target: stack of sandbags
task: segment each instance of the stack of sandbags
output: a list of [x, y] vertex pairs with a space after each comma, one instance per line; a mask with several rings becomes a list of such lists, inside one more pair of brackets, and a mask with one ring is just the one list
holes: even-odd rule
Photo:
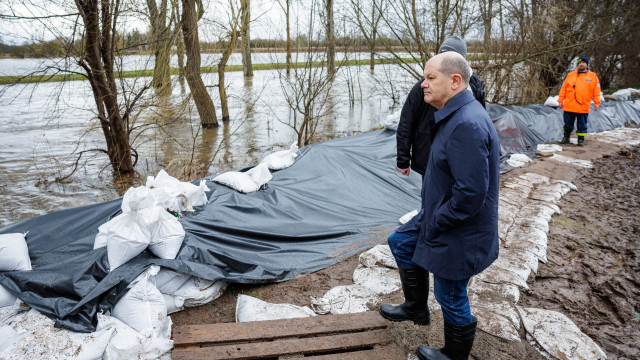
[[99, 231], [94, 244], [94, 249], [106, 246], [111, 271], [127, 262], [148, 248], [155, 255], [164, 259], [174, 259], [180, 249], [185, 233], [177, 218], [167, 212], [163, 206], [158, 205], [147, 187], [142, 186], [135, 188], [131, 188], [125, 193], [122, 203], [122, 213], [108, 222], [99, 227]]

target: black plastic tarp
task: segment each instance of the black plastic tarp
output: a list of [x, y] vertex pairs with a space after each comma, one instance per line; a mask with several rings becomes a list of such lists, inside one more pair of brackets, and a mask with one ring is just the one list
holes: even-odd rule
[[[195, 214], [187, 214], [180, 219], [186, 233], [183, 245], [175, 261], [158, 259], [146, 251], [110, 273], [105, 247], [93, 251], [94, 239], [100, 225], [119, 213], [121, 199], [105, 203], [60, 211], [26, 220], [0, 229], [0, 233], [28, 232], [27, 239], [33, 270], [0, 273], [0, 284], [34, 308], [55, 320], [58, 326], [78, 331], [91, 331], [95, 329], [97, 312], [110, 309], [132, 280], [152, 263], [207, 279], [243, 283], [282, 281], [303, 273], [316, 271], [360, 250], [382, 242], [397, 225], [399, 216], [419, 207], [421, 179], [414, 173], [408, 178], [400, 175], [395, 166], [395, 131], [381, 130], [303, 147], [293, 166], [274, 173], [266, 189], [243, 195], [227, 187], [207, 181], [209, 204], [197, 207]], [[534, 151], [536, 144], [560, 139], [563, 116], [561, 110], [537, 105], [521, 107], [489, 105], [488, 110], [500, 135], [503, 154]], [[602, 131], [622, 126], [626, 120], [638, 125], [640, 121], [640, 102], [605, 102], [599, 111], [589, 116], [589, 130]]]

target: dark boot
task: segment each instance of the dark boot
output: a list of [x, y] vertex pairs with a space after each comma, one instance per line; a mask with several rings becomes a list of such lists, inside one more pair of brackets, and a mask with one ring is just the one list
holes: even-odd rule
[[430, 313], [428, 308], [429, 272], [420, 267], [408, 268], [403, 268], [399, 267], [399, 271], [403, 292], [405, 297], [405, 301], [402, 305], [395, 306], [387, 304], [382, 305], [379, 310], [380, 314], [386, 319], [393, 321], [401, 321], [410, 320], [419, 325], [427, 325], [430, 321]]
[[475, 320], [467, 325], [457, 326], [446, 323], [444, 323], [445, 345], [443, 349], [434, 349], [423, 346], [419, 346], [417, 353], [420, 360], [467, 360], [470, 354], [476, 332], [477, 320]]
[[561, 139], [560, 144], [569, 144], [570, 142], [569, 138], [570, 138], [571, 131], [564, 131], [564, 134], [562, 140]]
[[584, 136], [578, 136], [578, 144], [576, 145], [580, 146], [584, 146]]

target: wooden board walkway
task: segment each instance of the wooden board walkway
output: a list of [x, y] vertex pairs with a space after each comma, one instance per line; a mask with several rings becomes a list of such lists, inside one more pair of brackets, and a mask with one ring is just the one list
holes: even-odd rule
[[323, 315], [315, 317], [254, 322], [179, 326], [173, 328], [174, 349], [172, 355], [173, 360], [224, 359], [301, 359], [328, 360], [347, 359], [352, 360], [367, 359], [404, 360], [408, 356], [394, 343], [395, 339], [388, 328], [389, 322], [383, 319], [375, 310], [363, 313], [339, 315]]

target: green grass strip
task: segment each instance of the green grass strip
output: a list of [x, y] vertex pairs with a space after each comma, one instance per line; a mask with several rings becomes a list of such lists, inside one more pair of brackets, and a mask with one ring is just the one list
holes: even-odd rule
[[[16, 76], [0, 76], [0, 85], [7, 85], [33, 83], [58, 82], [65, 81], [88, 80], [85, 76], [78, 74], [59, 74], [55, 75], [38, 75]], [[124, 78], [150, 77], [153, 76], [153, 70], [133, 70], [131, 71], [125, 71], [118, 73]], [[286, 69], [286, 63], [270, 63], [266, 64], [253, 64], [253, 71], [266, 70]], [[369, 59], [364, 60], [350, 60], [343, 63], [343, 66], [354, 66], [369, 65]], [[243, 71], [243, 65], [227, 65], [224, 72]], [[397, 59], [376, 59], [375, 64], [392, 64], [399, 63]], [[218, 66], [211, 67], [201, 67], [201, 73], [209, 73], [218, 72]], [[298, 68], [307, 66], [305, 62], [291, 63], [292, 68]], [[311, 66], [315, 67], [326, 66], [326, 62], [313, 62]], [[171, 68], [171, 75], [178, 75], [179, 68]], [[411, 58], [401, 59], [405, 62], [414, 62]]]

